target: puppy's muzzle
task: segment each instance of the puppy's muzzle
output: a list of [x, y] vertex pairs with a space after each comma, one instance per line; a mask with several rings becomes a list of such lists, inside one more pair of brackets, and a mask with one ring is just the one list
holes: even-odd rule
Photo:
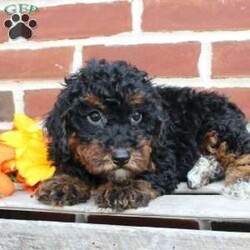
[[112, 159], [115, 164], [119, 166], [122, 166], [129, 162], [130, 156], [130, 152], [129, 154], [128, 150], [121, 148], [117, 148], [119, 149], [114, 149], [112, 152]]

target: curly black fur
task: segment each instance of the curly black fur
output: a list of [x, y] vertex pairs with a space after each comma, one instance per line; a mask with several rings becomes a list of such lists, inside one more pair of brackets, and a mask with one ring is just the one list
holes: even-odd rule
[[[95, 140], [107, 151], [111, 151], [115, 148], [138, 148], [142, 137], [150, 142], [152, 150], [149, 160], [155, 165], [155, 171], [146, 170], [130, 176], [132, 179], [148, 181], [157, 192], [157, 196], [173, 192], [179, 182], [185, 180], [188, 172], [201, 155], [201, 148], [205, 135], [210, 131], [217, 131], [220, 141], [227, 141], [229, 151], [240, 153], [250, 153], [250, 137], [246, 129], [246, 121], [244, 115], [236, 105], [228, 101], [226, 97], [220, 96], [212, 92], [197, 92], [192, 89], [188, 88], [154, 87], [146, 73], [122, 61], [110, 63], [104, 60], [97, 61], [91, 60], [86, 66], [65, 80], [65, 86], [58, 98], [53, 109], [49, 114], [45, 125], [51, 140], [49, 147], [49, 157], [57, 167], [57, 174], [63, 173], [69, 175], [76, 176], [84, 182], [91, 186], [97, 186], [106, 181], [105, 176], [90, 173], [78, 158], [69, 143], [69, 138], [72, 134], [77, 137], [81, 144], [87, 144]], [[101, 124], [91, 124], [88, 120], [88, 116], [99, 108], [86, 103], [87, 93], [98, 97], [104, 108]], [[142, 115], [142, 120], [137, 124], [132, 124], [130, 118], [134, 111]], [[142, 99], [141, 103], [132, 104], [126, 98], [137, 93]]]

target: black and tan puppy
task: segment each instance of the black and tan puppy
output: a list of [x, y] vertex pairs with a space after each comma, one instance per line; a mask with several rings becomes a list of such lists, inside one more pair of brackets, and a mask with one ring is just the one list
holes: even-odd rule
[[[246, 129], [246, 121], [242, 112], [232, 103], [225, 98], [214, 93], [199, 92], [186, 88], [153, 87], [146, 73], [122, 61], [117, 61], [110, 63], [104, 60], [97, 61], [92, 60], [86, 66], [65, 80], [65, 85], [46, 121], [47, 132], [50, 139], [49, 150], [49, 158], [57, 167], [57, 172], [52, 178], [42, 183], [37, 194], [38, 198], [42, 203], [62, 206], [85, 202], [93, 193], [97, 204], [101, 207], [108, 207], [118, 210], [146, 206], [150, 200], [164, 194], [173, 192], [180, 181], [186, 180], [187, 173], [194, 165], [201, 155], [212, 154], [220, 161], [225, 171], [227, 185], [232, 186], [237, 182], [248, 182], [250, 178], [250, 165], [248, 153], [250, 153], [250, 137]], [[238, 159], [243, 159], [240, 164], [236, 165]]]

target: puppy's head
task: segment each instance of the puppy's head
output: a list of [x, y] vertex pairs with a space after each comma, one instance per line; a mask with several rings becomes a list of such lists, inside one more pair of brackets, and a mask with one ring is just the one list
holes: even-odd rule
[[117, 61], [110, 63], [104, 60], [97, 61], [92, 60], [86, 66], [65, 80], [66, 84], [57, 101], [46, 122], [49, 137], [51, 138], [50, 149], [50, 158], [58, 165], [66, 163], [73, 158], [76, 161], [91, 174], [117, 182], [123, 182], [138, 174], [149, 171], [153, 171], [154, 167], [151, 158], [152, 144], [159, 133], [159, 129], [161, 125], [161, 108], [159, 96], [151, 84], [145, 72], [140, 71], [136, 68], [122, 61]]

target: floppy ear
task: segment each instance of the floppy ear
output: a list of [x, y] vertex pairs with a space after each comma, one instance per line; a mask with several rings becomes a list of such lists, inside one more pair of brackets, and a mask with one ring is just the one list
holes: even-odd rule
[[156, 112], [157, 115], [155, 125], [153, 140], [156, 142], [161, 136], [162, 135], [165, 124], [165, 119], [163, 114], [162, 107], [159, 105], [157, 105]]
[[70, 107], [70, 103], [66, 97], [66, 91], [68, 90], [63, 90], [59, 96], [52, 110], [49, 114], [45, 122], [45, 126], [49, 139], [49, 159], [52, 160], [55, 165], [59, 167], [60, 163], [67, 162], [70, 158], [70, 149], [68, 143], [68, 137], [66, 124], [67, 114]]
[[82, 95], [86, 91], [86, 87], [88, 83], [87, 75], [89, 70], [83, 68], [74, 74], [65, 79], [64, 89], [63, 89], [58, 97], [56, 102], [52, 110], [48, 115], [45, 121], [45, 127], [47, 131], [49, 139], [49, 159], [52, 160], [55, 165], [58, 166], [61, 164], [68, 162], [72, 159], [72, 155], [70, 147], [68, 141], [68, 128], [68, 123], [67, 119], [70, 119], [70, 111], [74, 109]]

